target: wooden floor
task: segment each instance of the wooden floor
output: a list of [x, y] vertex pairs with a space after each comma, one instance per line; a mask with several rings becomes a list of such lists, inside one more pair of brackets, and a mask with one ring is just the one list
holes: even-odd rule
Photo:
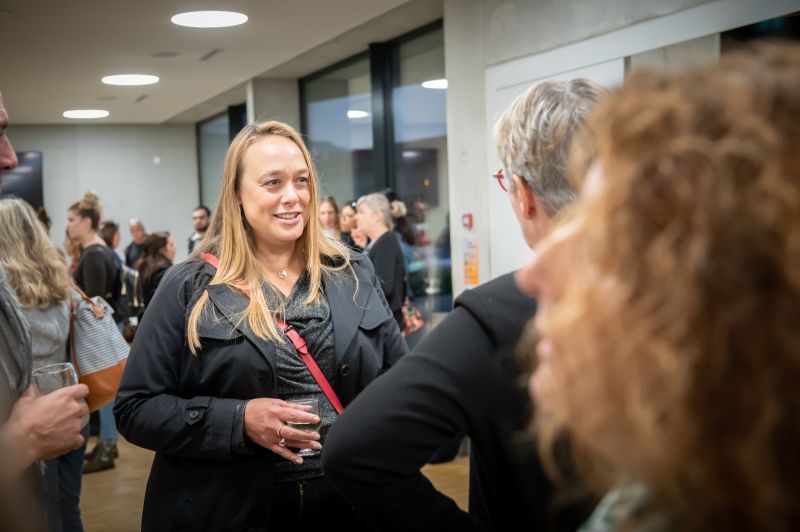
[[[121, 439], [119, 443], [119, 456], [114, 469], [84, 476], [81, 504], [84, 525], [86, 532], [133, 532], [139, 530], [140, 518], [145, 486], [153, 456], [152, 452], [134, 446]], [[467, 497], [468, 458], [459, 458], [450, 463], [425, 466], [423, 471], [440, 490], [455, 500], [462, 509], [466, 509]], [[95, 441], [90, 441], [88, 448], [93, 448]]]

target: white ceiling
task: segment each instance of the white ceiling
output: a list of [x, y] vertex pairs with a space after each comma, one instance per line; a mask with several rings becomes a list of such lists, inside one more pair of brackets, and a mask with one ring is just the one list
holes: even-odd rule
[[[155, 123], [197, 120], [193, 111], [223, 94], [240, 91], [243, 83], [277, 67], [276, 72], [287, 72], [292, 59], [315, 50], [324, 55], [325, 44], [405, 4], [409, 0], [229, 0], [213, 2], [206, 0], [143, 0], [123, 2], [116, 0], [4, 0], [0, 6], [0, 86], [13, 124], [52, 124], [77, 122], [61, 117], [63, 110], [79, 108], [106, 109], [112, 113], [108, 118], [90, 123]], [[248, 23], [234, 28], [206, 29], [183, 28], [172, 24], [169, 18], [180, 11], [222, 9], [240, 11], [250, 16]], [[143, 73], [159, 75], [160, 84], [141, 87], [112, 87], [100, 83], [103, 76], [117, 73]], [[201, 58], [214, 50], [220, 50], [204, 62]], [[176, 57], [155, 57], [161, 53], [177, 53]]]

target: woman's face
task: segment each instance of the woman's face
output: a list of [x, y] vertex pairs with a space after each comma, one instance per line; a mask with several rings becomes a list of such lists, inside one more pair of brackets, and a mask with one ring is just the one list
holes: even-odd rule
[[336, 213], [332, 205], [329, 202], [325, 201], [320, 204], [319, 215], [321, 224], [324, 229], [335, 229], [336, 217]]
[[175, 242], [171, 234], [167, 238], [167, 242], [166, 246], [162, 249], [162, 255], [171, 262], [173, 263], [176, 251], [176, 247]]
[[355, 211], [350, 205], [346, 205], [341, 209], [340, 220], [340, 227], [342, 231], [346, 233], [350, 233], [354, 229], [356, 220], [355, 219]]
[[357, 207], [356, 215], [355, 216], [357, 227], [367, 235], [374, 234], [375, 230], [381, 228], [383, 225], [380, 214], [370, 208], [366, 202], [362, 202]]
[[247, 149], [242, 160], [243, 170], [239, 194], [244, 216], [254, 232], [257, 247], [291, 244], [301, 237], [311, 214], [308, 209], [311, 198], [311, 179], [309, 169], [299, 147], [292, 141], [284, 137], [272, 135], [256, 142]]
[[91, 220], [87, 217], [81, 217], [79, 213], [73, 210], [69, 210], [67, 217], [67, 233], [70, 238], [77, 241], [81, 241], [91, 229]]

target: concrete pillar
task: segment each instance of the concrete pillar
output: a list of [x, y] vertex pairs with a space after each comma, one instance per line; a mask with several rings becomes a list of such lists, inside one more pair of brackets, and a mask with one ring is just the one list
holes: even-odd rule
[[285, 122], [300, 131], [300, 114], [299, 85], [297, 79], [251, 79], [247, 85], [247, 119], [248, 123], [267, 120], [277, 120]]

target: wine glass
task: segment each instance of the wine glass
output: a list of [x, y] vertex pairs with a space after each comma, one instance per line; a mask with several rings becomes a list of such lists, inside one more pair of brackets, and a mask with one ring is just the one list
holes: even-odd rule
[[32, 373], [32, 377], [34, 385], [39, 395], [44, 395], [52, 392], [60, 388], [78, 384], [78, 378], [74, 366], [68, 362], [47, 365], [36, 369]]
[[[307, 412], [315, 415], [320, 418], [320, 421], [314, 424], [308, 423], [287, 421], [288, 426], [304, 431], [311, 432], [315, 432], [319, 430], [321, 426], [321, 420], [319, 407], [319, 403], [317, 399], [295, 399], [286, 401], [288, 402], [312, 407]], [[320, 449], [303, 448], [296, 453], [300, 456], [305, 457], [319, 455]]]

